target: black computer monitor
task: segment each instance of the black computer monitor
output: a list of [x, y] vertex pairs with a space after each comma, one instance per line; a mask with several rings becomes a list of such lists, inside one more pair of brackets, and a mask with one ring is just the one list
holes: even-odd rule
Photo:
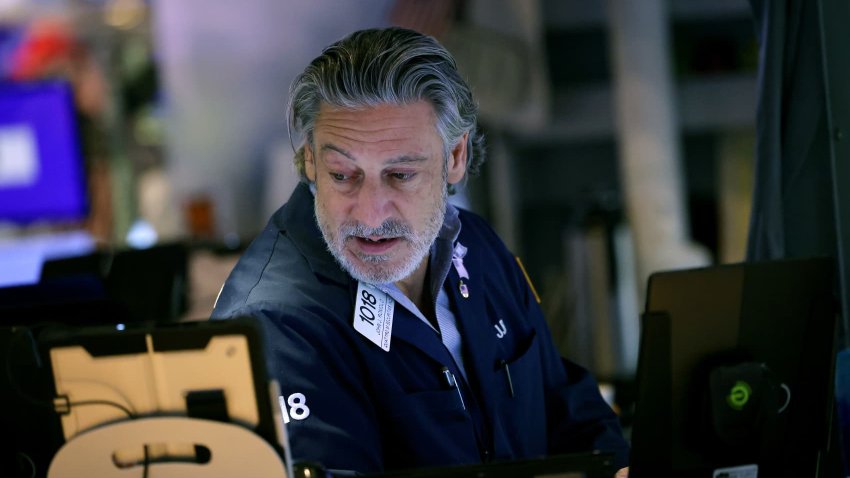
[[[249, 430], [263, 439], [279, 454], [285, 455], [286, 447], [275, 387], [268, 380], [263, 352], [261, 331], [252, 318], [222, 321], [205, 321], [165, 324], [144, 323], [89, 326], [49, 325], [36, 330], [20, 327], [0, 327], [0, 349], [6, 381], [0, 381], [0, 427], [13, 441], [0, 451], [0, 476], [41, 478], [49, 475], [48, 471], [61, 447], [108, 425], [158, 417], [188, 417], [234, 424]], [[203, 443], [184, 443], [164, 435], [149, 447], [125, 448], [116, 445], [116, 452], [92, 455], [102, 462], [111, 456], [112, 472], [123, 470], [139, 476], [157, 476], [157, 470], [179, 462], [190, 475], [215, 456], [215, 450], [204, 449]], [[57, 472], [54, 476], [84, 476]]]
[[650, 278], [643, 322], [637, 378], [637, 400], [632, 441], [632, 477], [671, 476], [684, 477], [831, 476], [830, 426], [833, 418], [833, 379], [836, 348], [837, 305], [834, 296], [834, 261], [827, 259], [805, 259], [758, 263], [750, 263], [656, 273]]
[[98, 278], [103, 282], [107, 296], [112, 300], [125, 307], [135, 321], [171, 322], [179, 319], [188, 308], [189, 270], [189, 247], [181, 243], [167, 243], [143, 249], [100, 250], [86, 255], [48, 260], [44, 262], [41, 273], [41, 283], [86, 276]]

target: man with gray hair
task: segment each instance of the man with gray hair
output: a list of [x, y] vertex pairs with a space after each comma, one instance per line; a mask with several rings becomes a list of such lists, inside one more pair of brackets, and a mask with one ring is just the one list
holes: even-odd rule
[[326, 48], [295, 81], [290, 91], [290, 122], [303, 139], [294, 162], [303, 182], [244, 253], [221, 292], [212, 317], [254, 316], [264, 327], [270, 371], [281, 384], [281, 403], [294, 459], [320, 462], [328, 468], [363, 472], [520, 459], [560, 453], [599, 450], [615, 452], [617, 466], [627, 465], [628, 449], [615, 416], [601, 398], [593, 378], [582, 368], [560, 358], [533, 292], [518, 262], [482, 218], [454, 207], [446, 200], [455, 186], [477, 171], [484, 159], [476, 105], [450, 54], [432, 38], [400, 27], [358, 31]]

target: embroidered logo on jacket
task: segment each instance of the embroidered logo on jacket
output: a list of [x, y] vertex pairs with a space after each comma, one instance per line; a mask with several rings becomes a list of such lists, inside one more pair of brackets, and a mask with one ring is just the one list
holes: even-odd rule
[[505, 324], [504, 323], [503, 319], [500, 319], [498, 323], [499, 324], [494, 324], [494, 328], [495, 328], [497, 333], [496, 334], [497, 338], [501, 339], [502, 338], [507, 334], [507, 329]]

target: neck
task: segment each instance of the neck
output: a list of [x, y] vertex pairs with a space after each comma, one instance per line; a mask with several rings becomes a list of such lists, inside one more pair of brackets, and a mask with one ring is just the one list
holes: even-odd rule
[[395, 283], [399, 290], [407, 297], [422, 311], [426, 310], [425, 297], [424, 291], [428, 265], [429, 256], [427, 255], [410, 276]]

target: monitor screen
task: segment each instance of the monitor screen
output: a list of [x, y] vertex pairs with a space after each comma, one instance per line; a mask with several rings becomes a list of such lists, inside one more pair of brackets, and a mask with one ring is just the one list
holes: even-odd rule
[[632, 438], [632, 476], [667, 476], [707, 478], [765, 476], [826, 476], [832, 454], [829, 437], [833, 406], [833, 373], [835, 360], [837, 304], [834, 295], [834, 261], [827, 259], [801, 259], [739, 264], [657, 273], [650, 278], [643, 321], [637, 379], [637, 400]]
[[77, 221], [85, 218], [88, 210], [83, 160], [78, 133], [72, 92], [69, 83], [61, 81], [30, 83], [0, 83], [0, 221], [21, 224]]

